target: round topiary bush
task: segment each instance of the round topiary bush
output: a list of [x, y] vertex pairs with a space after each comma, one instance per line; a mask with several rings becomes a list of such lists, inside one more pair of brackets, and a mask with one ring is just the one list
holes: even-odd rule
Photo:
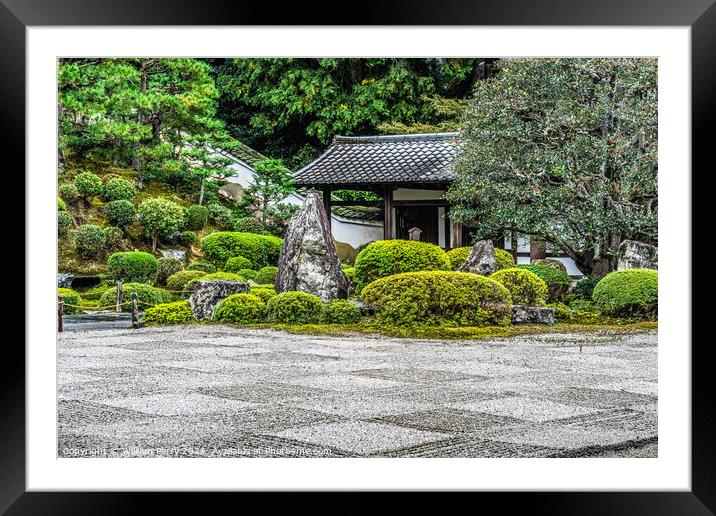
[[133, 202], [136, 196], [136, 189], [131, 182], [119, 177], [112, 177], [104, 185], [102, 194], [105, 201], [129, 200]]
[[113, 226], [109, 226], [104, 228], [105, 235], [106, 241], [106, 245], [105, 243], [107, 249], [116, 249], [121, 245], [123, 236], [123, 231], [118, 227]]
[[67, 211], [67, 207], [65, 202], [60, 198], [58, 196], [57, 203], [57, 208], [59, 212]]
[[658, 272], [650, 269], [628, 269], [610, 273], [600, 280], [594, 289], [592, 299], [600, 310], [607, 315], [621, 317], [641, 317], [652, 318], [656, 317], [658, 310]]
[[232, 218], [232, 214], [231, 210], [225, 207], [218, 203], [212, 203], [207, 206], [208, 214], [209, 218], [219, 227], [223, 229], [229, 228], [231, 224]]
[[380, 278], [406, 272], [441, 270], [450, 270], [450, 263], [444, 251], [438, 246], [425, 242], [405, 240], [384, 240], [372, 243], [360, 252], [355, 261], [355, 272], [354, 276], [356, 293], [360, 293], [366, 285]]
[[77, 174], [74, 180], [74, 184], [76, 187], [80, 196], [88, 199], [97, 195], [101, 195], [103, 191], [103, 183], [100, 177], [90, 172], [82, 172]]
[[119, 252], [111, 255], [106, 262], [110, 273], [114, 279], [132, 283], [151, 283], [155, 281], [157, 277], [158, 267], [158, 260], [152, 255], [145, 252]]
[[573, 294], [577, 297], [575, 298], [592, 301], [593, 290], [602, 278], [602, 276], [587, 276], [577, 282], [573, 290]]
[[173, 274], [167, 278], [166, 283], [167, 288], [172, 291], [185, 291], [188, 283], [193, 280], [197, 280], [207, 275], [206, 271], [194, 270], [185, 270]]
[[353, 324], [358, 322], [361, 317], [361, 311], [356, 305], [346, 300], [337, 299], [324, 304], [321, 315], [321, 322], [328, 324]]
[[181, 231], [179, 238], [179, 243], [184, 246], [190, 246], [195, 243], [197, 238], [196, 234], [192, 231]]
[[562, 301], [568, 293], [572, 283], [570, 276], [565, 272], [558, 268], [547, 265], [523, 264], [525, 265], [518, 265], [518, 268], [531, 271], [543, 280], [547, 285], [549, 291], [548, 302]]
[[72, 223], [72, 217], [65, 211], [61, 211], [57, 213], [58, 229], [58, 234], [62, 235], [66, 233], [70, 227]]
[[249, 290], [249, 293], [258, 297], [262, 299], [262, 301], [267, 302], [271, 298], [277, 295], [277, 293], [274, 289], [261, 287], [254, 287]]
[[[123, 284], [122, 307], [123, 311], [131, 311], [131, 297], [132, 293], [136, 293], [138, 298], [140, 310], [145, 310], [150, 306], [169, 303], [173, 300], [171, 293], [144, 283], [127, 283]], [[117, 290], [116, 286], [106, 290], [100, 299], [99, 304], [101, 307], [108, 306], [112, 306], [116, 304]]]
[[513, 304], [519, 305], [536, 306], [544, 306], [547, 302], [549, 291], [546, 283], [534, 273], [528, 270], [517, 268], [501, 269], [489, 276], [490, 278], [500, 283], [510, 292]]
[[266, 306], [265, 302], [259, 297], [250, 293], [241, 293], [239, 294], [234, 294], [222, 300], [216, 309], [215, 317], [218, 321], [226, 323], [247, 324], [262, 322]]
[[189, 305], [186, 300], [176, 302], [159, 304], [145, 310], [143, 316], [143, 323], [150, 325], [190, 324], [196, 322]]
[[123, 227], [133, 223], [136, 219], [136, 213], [133, 203], [127, 200], [114, 200], [106, 204], [104, 208], [105, 217], [109, 223], [115, 226]]
[[[82, 305], [82, 300], [81, 295], [77, 292], [71, 289], [67, 288], [57, 288], [58, 297], [60, 295], [64, 296], [64, 303], [63, 314], [75, 314], [81, 312], [81, 308], [77, 308]], [[75, 305], [73, 306], [67, 306], [69, 305]]]
[[164, 285], [169, 277], [184, 269], [182, 261], [176, 258], [170, 257], [162, 257], [157, 260], [157, 283]]
[[83, 258], [92, 258], [98, 256], [104, 252], [106, 241], [106, 236], [103, 228], [96, 225], [86, 224], [78, 228], [73, 237], [73, 241], [78, 254]]
[[201, 205], [193, 205], [187, 208], [185, 225], [187, 229], [197, 231], [203, 229], [207, 225], [209, 212], [205, 206]]
[[261, 284], [271, 284], [275, 282], [275, 278], [278, 272], [278, 267], [272, 266], [269, 266], [262, 268], [258, 271], [253, 279], [256, 283]]
[[194, 262], [189, 265], [185, 270], [196, 271], [203, 271], [209, 274], [217, 272], [217, 268], [212, 264], [208, 262], [198, 261], [200, 262]]
[[58, 193], [61, 198], [67, 203], [72, 205], [78, 200], [79, 196], [79, 191], [77, 187], [72, 183], [63, 183], [58, 186]]
[[241, 256], [230, 258], [226, 261], [224, 268], [225, 271], [235, 273], [239, 273], [240, 270], [247, 269], [251, 268], [251, 261]]
[[500, 269], [512, 268], [516, 266], [516, 263], [511, 253], [502, 249], [495, 248], [496, 260], [498, 265]]
[[224, 265], [229, 258], [242, 256], [250, 260], [252, 267], [258, 268], [277, 263], [282, 243], [282, 239], [272, 236], [238, 232], [215, 232], [204, 237], [201, 241], [201, 251], [205, 258], [218, 266]]
[[269, 299], [267, 306], [267, 317], [272, 322], [299, 324], [314, 324], [319, 322], [323, 303], [319, 297], [304, 292], [296, 291], [289, 291], [277, 295]]
[[453, 325], [464, 326], [505, 325], [511, 322], [511, 303], [509, 291], [492, 279], [470, 273], [446, 271], [425, 271], [398, 274], [379, 279], [365, 287], [361, 294], [362, 300], [375, 309], [378, 320], [384, 323], [410, 326], [415, 325]]
[[471, 251], [473, 247], [460, 247], [452, 249], [446, 252], [446, 255], [450, 263], [451, 270], [457, 270], [465, 262]]

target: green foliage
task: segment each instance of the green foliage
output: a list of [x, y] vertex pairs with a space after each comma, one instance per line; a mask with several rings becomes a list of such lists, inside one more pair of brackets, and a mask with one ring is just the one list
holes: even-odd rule
[[262, 299], [266, 303], [271, 298], [277, 295], [277, 293], [274, 289], [270, 288], [258, 287], [252, 287], [249, 291], [249, 293], [258, 297]]
[[81, 172], [75, 176], [74, 183], [79, 195], [86, 199], [88, 199], [97, 195], [101, 195], [103, 191], [103, 183], [100, 177], [95, 174], [88, 172]]
[[77, 187], [72, 183], [63, 183], [58, 186], [58, 192], [60, 197], [67, 203], [71, 205], [77, 201], [79, 197], [79, 191]]
[[455, 271], [460, 268], [470, 254], [472, 247], [468, 246], [466, 247], [462, 247], [454, 248], [446, 252], [446, 256], [450, 262], [450, 266], [451, 270]]
[[353, 267], [342, 267], [343, 272], [351, 284], [354, 282], [355, 276], [355, 268]]
[[91, 301], [98, 302], [105, 291], [109, 289], [113, 285], [105, 284], [101, 284], [84, 292], [83, 291], [82, 296], [84, 302]]
[[499, 248], [495, 248], [496, 261], [500, 269], [513, 268], [517, 265], [511, 253], [505, 250]]
[[405, 240], [385, 240], [373, 242], [361, 251], [356, 259], [354, 276], [356, 292], [360, 293], [365, 286], [375, 280], [387, 276], [405, 272], [439, 270], [450, 270], [450, 263], [444, 251], [436, 245], [424, 242]]
[[132, 283], [151, 283], [155, 281], [157, 277], [158, 265], [157, 259], [151, 254], [144, 252], [121, 252], [111, 255], [107, 261], [107, 265], [111, 275], [114, 279]]
[[67, 211], [67, 207], [65, 203], [62, 199], [58, 197], [57, 202], [57, 208], [59, 212], [66, 211]]
[[361, 296], [364, 302], [376, 309], [377, 319], [384, 323], [403, 325], [440, 325], [477, 326], [492, 324], [501, 325], [509, 324], [511, 320], [511, 306], [510, 293], [499, 283], [489, 278], [470, 273], [446, 271], [425, 271], [404, 273], [385, 277], [371, 283], [363, 289]]
[[215, 272], [203, 276], [197, 279], [191, 280], [187, 283], [186, 282], [185, 288], [189, 289], [193, 288], [194, 285], [200, 281], [224, 280], [231, 281], [244, 282], [245, 278], [236, 274], [231, 273], [227, 272]]
[[62, 235], [66, 233], [70, 227], [72, 223], [72, 217], [65, 211], [61, 211], [57, 213], [58, 229], [58, 234]]
[[197, 234], [192, 231], [181, 231], [179, 238], [179, 243], [184, 246], [190, 246], [195, 243], [197, 239]]
[[[255, 280], [255, 279], [257, 275], [257, 271], [252, 269], [240, 269], [237, 274], [247, 280]], [[256, 283], [260, 283], [257, 280]]]
[[181, 228], [184, 222], [184, 208], [177, 204], [167, 199], [161, 198], [149, 198], [142, 202], [139, 208], [139, 213], [140, 223], [146, 236], [150, 237], [152, 241], [152, 250], [156, 252], [156, 246], [158, 238], [167, 236]]
[[124, 227], [134, 222], [136, 218], [136, 214], [134, 206], [129, 200], [115, 200], [107, 203], [104, 208], [105, 217], [110, 224], [120, 227]]
[[539, 306], [544, 306], [547, 302], [549, 291], [546, 283], [534, 273], [528, 270], [517, 268], [501, 269], [489, 276], [490, 278], [502, 284], [510, 293], [512, 299], [512, 303], [516, 305]]
[[282, 239], [268, 235], [259, 235], [250, 233], [232, 232], [215, 232], [204, 237], [201, 242], [201, 251], [205, 257], [218, 266], [224, 265], [229, 258], [242, 256], [250, 260], [253, 267], [260, 268], [268, 265], [277, 263], [282, 243]]
[[358, 322], [361, 318], [361, 311], [356, 305], [346, 300], [335, 299], [325, 304], [324, 303], [321, 315], [321, 322], [328, 324], [353, 324]]
[[290, 291], [278, 294], [270, 298], [267, 304], [267, 314], [268, 318], [271, 322], [275, 322], [297, 324], [305, 324], [318, 323], [323, 305], [322, 300], [318, 297], [304, 292], [296, 291]]
[[236, 218], [233, 222], [233, 230], [237, 232], [243, 232], [260, 234], [265, 233], [266, 230], [264, 225], [256, 218], [252, 216], [247, 216]]
[[112, 177], [104, 184], [103, 191], [103, 197], [105, 201], [112, 201], [125, 200], [133, 202], [136, 196], [136, 189], [133, 184], [125, 179], [117, 177]]
[[106, 235], [102, 227], [94, 225], [86, 224], [79, 227], [73, 236], [73, 242], [80, 257], [85, 258], [93, 258], [99, 256], [104, 252], [106, 244]]
[[182, 261], [176, 258], [170, 257], [162, 257], [157, 260], [157, 284], [165, 285], [169, 277], [184, 269]]
[[573, 290], [573, 294], [574, 294], [576, 298], [591, 301], [592, 299], [593, 290], [602, 278], [601, 276], [587, 276], [577, 282]]
[[258, 271], [253, 279], [259, 284], [269, 284], [274, 283], [276, 276], [278, 272], [278, 267], [272, 266], [269, 266], [262, 268]]
[[[198, 262], [194, 262], [189, 265], [186, 269], [192, 271], [203, 271], [210, 274], [217, 272], [217, 268], [212, 263], [200, 261]], [[234, 271], [229, 271], [232, 272]]]
[[168, 289], [174, 291], [182, 291], [187, 290], [188, 283], [195, 280], [198, 280], [207, 275], [206, 271], [194, 270], [185, 270], [173, 274], [167, 278], [166, 283]]
[[508, 230], [536, 236], [573, 258], [580, 269], [589, 273], [612, 269], [620, 237], [657, 243], [657, 107], [657, 60], [650, 58], [596, 58], [540, 59], [501, 59], [500, 71], [495, 77], [475, 83], [474, 98], [466, 112], [462, 152], [453, 165], [458, 177], [446, 196], [452, 202], [451, 219], [475, 227], [478, 239]]
[[193, 205], [186, 209], [186, 218], [185, 225], [187, 229], [197, 231], [203, 229], [207, 225], [209, 212], [205, 206], [199, 205]]
[[[64, 301], [65, 305], [63, 309], [63, 314], [72, 314], [81, 313], [81, 308], [74, 308], [82, 306], [83, 301], [81, 295], [77, 292], [71, 289], [67, 288], [58, 288], [57, 291], [58, 295], [64, 296]], [[69, 305], [75, 305], [75, 307], [67, 306]]]
[[222, 300], [216, 309], [215, 318], [221, 322], [227, 323], [244, 324], [256, 323], [262, 321], [266, 307], [265, 302], [259, 297], [250, 293], [243, 293], [239, 294], [234, 294]]
[[113, 226], [109, 226], [104, 228], [106, 244], [105, 244], [107, 249], [115, 249], [119, 247], [122, 242], [122, 239], [124, 234], [121, 228]]
[[195, 322], [190, 306], [186, 300], [176, 302], [159, 304], [149, 308], [144, 311], [143, 320], [144, 324], [153, 325], [190, 324]]
[[225, 264], [224, 270], [228, 272], [237, 273], [244, 269], [249, 269], [252, 265], [250, 260], [241, 256], [237, 256], [228, 259]]
[[[127, 283], [123, 284], [122, 295], [122, 307], [123, 311], [131, 311], [131, 297], [132, 293], [136, 293], [138, 298], [140, 310], [145, 310], [151, 305], [171, 303], [172, 299], [171, 293], [144, 283]], [[104, 292], [99, 302], [99, 306], [111, 306], [116, 304], [117, 290], [116, 286], [108, 289]]]
[[542, 259], [537, 259], [532, 261], [530, 265], [536, 265], [554, 268], [566, 273], [566, 268], [564, 264], [559, 260], [552, 258], [546, 258]]
[[258, 215], [262, 228], [267, 226], [272, 209], [294, 191], [292, 172], [283, 164], [281, 159], [266, 158], [253, 164], [254, 175], [252, 184], [245, 189], [242, 200], [244, 207]]
[[228, 229], [231, 225], [232, 218], [233, 216], [231, 210], [218, 203], [212, 203], [207, 206], [208, 214], [211, 221], [219, 227], [223, 229]]
[[517, 266], [518, 268], [531, 271], [546, 283], [549, 291], [549, 295], [548, 299], [550, 302], [563, 301], [568, 293], [572, 283], [570, 276], [566, 272], [548, 265], [523, 264]]
[[593, 300], [601, 311], [611, 316], [628, 317], [640, 317], [655, 318], [658, 310], [658, 272], [650, 269], [629, 269], [610, 273], [602, 278], [593, 290]]
[[195, 134], [187, 135], [188, 145], [181, 150], [181, 158], [184, 162], [187, 179], [190, 183], [199, 184], [199, 192], [198, 205], [203, 204], [205, 195], [206, 180], [210, 178], [226, 178], [234, 173], [230, 167], [232, 160], [216, 152], [216, 149], [221, 148], [224, 135], [222, 131], [214, 134]]

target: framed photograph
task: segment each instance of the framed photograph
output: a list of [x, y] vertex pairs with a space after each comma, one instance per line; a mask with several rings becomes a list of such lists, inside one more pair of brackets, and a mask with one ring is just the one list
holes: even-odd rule
[[[706, 350], [692, 344], [692, 172], [712, 130], [716, 9], [708, 0], [683, 4], [512, 2], [371, 5], [338, 22], [301, 10], [186, 1], [156, 3], [0, 0], [3, 110], [7, 147], [26, 169], [25, 350], [5, 366], [1, 508], [6, 514], [127, 513], [149, 496], [136, 491], [467, 491], [518, 498], [551, 514], [657, 513], [713, 514], [715, 506]], [[350, 510], [365, 508], [356, 495]]]

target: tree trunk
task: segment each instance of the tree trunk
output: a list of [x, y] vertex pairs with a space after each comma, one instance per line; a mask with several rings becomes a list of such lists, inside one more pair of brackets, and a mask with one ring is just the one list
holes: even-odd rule
[[152, 251], [155, 252], [156, 252], [157, 242], [157, 233], [155, 232], [153, 232], [152, 237]]
[[200, 192], [198, 204], [202, 206], [204, 198], [205, 192], [205, 179], [203, 176], [201, 179]]

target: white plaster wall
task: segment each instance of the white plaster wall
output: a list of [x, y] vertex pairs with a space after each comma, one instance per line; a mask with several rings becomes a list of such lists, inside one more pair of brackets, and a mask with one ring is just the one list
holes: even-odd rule
[[442, 199], [443, 197], [444, 191], [440, 190], [414, 189], [399, 188], [393, 191], [393, 200], [423, 200]]

